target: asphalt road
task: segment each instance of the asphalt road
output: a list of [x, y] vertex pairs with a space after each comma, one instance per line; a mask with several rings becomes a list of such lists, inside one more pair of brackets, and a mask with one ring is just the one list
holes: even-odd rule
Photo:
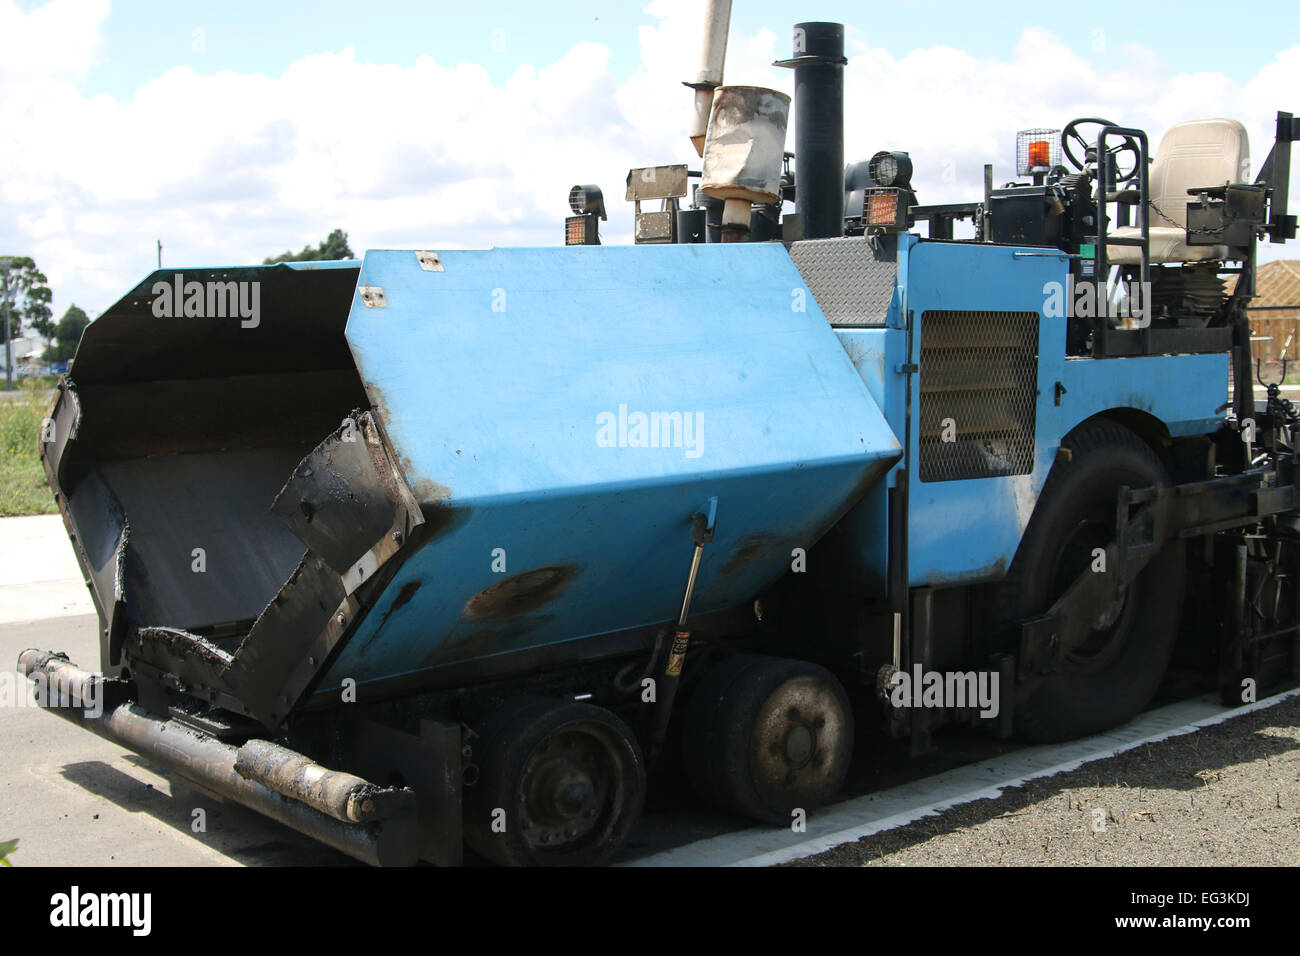
[[[17, 837], [21, 841], [12, 861], [16, 866], [45, 865], [108, 866], [159, 865], [202, 866], [243, 865], [360, 865], [349, 858], [235, 804], [219, 803], [190, 789], [173, 785], [140, 757], [33, 706], [17, 705], [8, 697], [0, 710], [0, 841]], [[19, 653], [30, 646], [66, 651], [73, 660], [93, 668], [97, 657], [96, 617], [76, 614], [38, 622], [0, 624], [0, 679], [19, 683], [13, 667]]]
[[[98, 663], [97, 619], [58, 516], [0, 519], [0, 681], [0, 785], [0, 840], [21, 839], [15, 863], [73, 863], [90, 866], [169, 864], [182, 865], [355, 865], [351, 859], [236, 804], [218, 802], [185, 786], [175, 786], [143, 759], [29, 704], [29, 683], [14, 671], [18, 655], [28, 647], [65, 652], [76, 664], [93, 670]], [[749, 827], [745, 820], [703, 806], [672, 768], [669, 758], [650, 795], [645, 815], [621, 857], [624, 862]], [[955, 738], [940, 752], [912, 762], [888, 742], [865, 740], [846, 789], [846, 797], [876, 790], [1009, 749], [1007, 744], [980, 737]]]
[[[242, 807], [173, 783], [140, 757], [33, 706], [29, 684], [14, 671], [19, 653], [30, 647], [63, 652], [79, 665], [93, 670], [98, 664], [97, 618], [58, 516], [0, 519], [0, 842], [17, 837], [20, 849], [12, 858], [16, 865], [67, 864], [90, 866], [145, 865], [360, 865], [348, 857]], [[744, 821], [700, 807], [684, 787], [669, 784], [661, 789], [624, 855], [629, 859], [743, 827]]]
[[197, 865], [355, 864], [351, 859], [237, 805], [217, 802], [186, 787], [175, 787], [140, 757], [31, 705], [29, 683], [14, 671], [19, 652], [30, 647], [63, 651], [81, 665], [93, 670], [98, 664], [97, 620], [59, 516], [0, 519], [0, 841], [19, 838], [19, 848], [12, 858], [14, 865]]
[[[15, 865], [129, 866], [166, 864], [192, 866], [361, 865], [252, 811], [173, 784], [138, 756], [30, 705], [28, 682], [13, 671], [19, 652], [30, 647], [62, 651], [89, 669], [98, 661], [97, 622], [57, 516], [0, 520], [0, 840], [20, 839]], [[1300, 698], [1209, 728], [1011, 788], [995, 799], [972, 800], [809, 859], [811, 865], [918, 864], [1003, 864], [1300, 863]], [[1013, 744], [954, 729], [944, 733], [937, 752], [911, 760], [895, 742], [864, 735], [845, 792], [846, 800], [917, 789], [931, 775], [1021, 756]], [[749, 829], [745, 821], [704, 807], [672, 773], [660, 779], [621, 861], [630, 862], [710, 838], [772, 840], [773, 834]], [[1094, 831], [1100, 808], [1105, 827]]]

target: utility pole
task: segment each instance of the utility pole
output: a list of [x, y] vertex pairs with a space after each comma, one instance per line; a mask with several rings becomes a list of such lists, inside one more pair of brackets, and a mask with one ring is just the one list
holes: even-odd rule
[[10, 326], [10, 309], [9, 278], [10, 258], [0, 258], [0, 275], [2, 275], [3, 295], [3, 314], [6, 368], [6, 391], [12, 391], [13, 387], [12, 364], [12, 352]]
[[162, 244], [160, 238], [157, 241], [157, 265], [158, 269], [161, 269], [161, 260]]

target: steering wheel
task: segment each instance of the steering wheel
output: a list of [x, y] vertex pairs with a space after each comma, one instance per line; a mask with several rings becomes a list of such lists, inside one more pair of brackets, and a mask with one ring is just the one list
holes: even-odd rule
[[1058, 164], [1050, 168], [1046, 175], [1045, 180], [1046, 184], [1053, 185], [1061, 181], [1065, 176], [1070, 175], [1069, 169], [1063, 165]]
[[[1084, 171], [1084, 163], [1074, 153], [1071, 148], [1071, 141], [1077, 143], [1085, 156], [1088, 148], [1095, 147], [1100, 127], [1119, 125], [1103, 118], [1078, 118], [1069, 122], [1061, 133], [1061, 144], [1065, 156], [1074, 168], [1079, 171]], [[1138, 177], [1141, 154], [1137, 141], [1131, 136], [1126, 134], [1120, 142], [1106, 150], [1116, 171], [1116, 184], [1128, 182]], [[1078, 131], [1078, 126], [1091, 125], [1098, 127], [1090, 140]], [[1132, 156], [1131, 168], [1125, 169], [1117, 159], [1123, 152]]]

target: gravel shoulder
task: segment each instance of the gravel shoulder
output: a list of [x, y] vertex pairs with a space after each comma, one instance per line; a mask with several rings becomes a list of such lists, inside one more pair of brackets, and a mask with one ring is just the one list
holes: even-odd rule
[[1300, 696], [1189, 734], [1142, 746], [1117, 756], [1093, 761], [1073, 770], [1006, 789], [999, 798], [978, 800], [786, 865], [795, 866], [1191, 866], [1300, 865]]

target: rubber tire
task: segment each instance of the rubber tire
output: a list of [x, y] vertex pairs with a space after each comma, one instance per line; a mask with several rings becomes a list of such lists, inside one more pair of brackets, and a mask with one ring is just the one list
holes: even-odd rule
[[[683, 754], [687, 775], [697, 792], [709, 802], [757, 821], [779, 826], [790, 826], [795, 808], [809, 810], [827, 801], [841, 789], [852, 758], [854, 724], [851, 704], [840, 682], [827, 669], [805, 661], [755, 655], [734, 655], [713, 666], [703, 677], [684, 711]], [[830, 718], [838, 723], [838, 733], [828, 751], [830, 766], [799, 792], [788, 793], [783, 797], [764, 791], [754, 774], [755, 727], [765, 701], [788, 681], [809, 677], [826, 686], [827, 695], [840, 712]]]
[[[1097, 733], [1131, 720], [1152, 700], [1169, 664], [1178, 633], [1186, 573], [1186, 556], [1182, 542], [1175, 539], [1150, 561], [1129, 588], [1110, 656], [1089, 669], [1068, 659], [1016, 704], [1014, 724], [1017, 737], [1034, 742], [1053, 742]], [[1071, 453], [1054, 464], [1007, 577], [996, 590], [994, 619], [1018, 640], [1018, 622], [1047, 610], [1063, 590], [1053, 587], [1054, 568], [1066, 536], [1086, 520], [1104, 521], [1113, 539], [1115, 506], [1121, 484], [1134, 488], [1170, 484], [1168, 473], [1152, 449], [1132, 431], [1106, 419], [1094, 419], [1078, 427], [1061, 442]]]
[[[599, 866], [609, 862], [623, 847], [644, 810], [646, 771], [643, 756], [632, 730], [614, 713], [593, 704], [534, 697], [511, 699], [475, 726], [474, 750], [479, 769], [478, 779], [464, 791], [464, 834], [466, 844], [486, 860], [504, 866]], [[532, 752], [543, 741], [560, 731], [578, 724], [593, 724], [606, 729], [618, 742], [618, 757], [628, 778], [621, 807], [610, 809], [611, 818], [603, 827], [605, 834], [600, 844], [563, 853], [531, 846], [515, 823], [521, 817], [516, 787]], [[495, 809], [505, 807], [507, 827], [504, 833], [494, 832], [491, 826]]]

